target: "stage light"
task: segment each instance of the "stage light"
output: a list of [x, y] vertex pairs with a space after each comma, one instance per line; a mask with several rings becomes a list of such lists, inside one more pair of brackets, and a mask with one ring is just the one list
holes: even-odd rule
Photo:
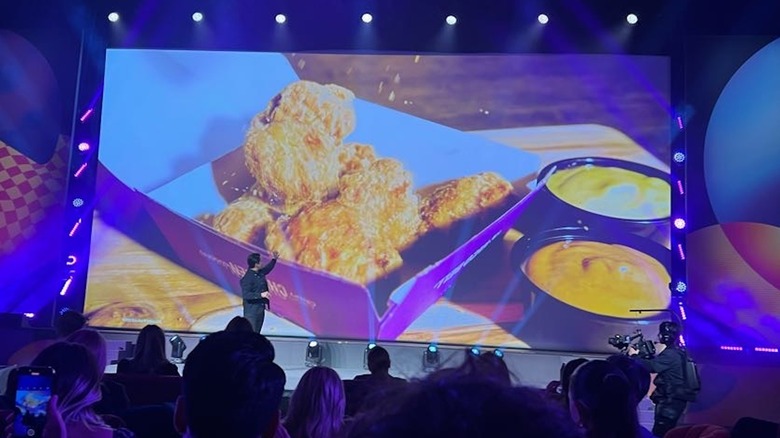
[[780, 350], [777, 348], [759, 347], [755, 347], [754, 350], [755, 352], [770, 353], [776, 353], [780, 352]]
[[82, 142], [77, 145], [79, 151], [84, 152], [88, 151], [90, 148], [90, 147], [89, 143], [85, 142]]
[[31, 319], [35, 317], [35, 314], [31, 312], [25, 312], [27, 313], [23, 313], [23, 314], [26, 318]]
[[77, 257], [73, 255], [69, 255], [67, 259], [66, 264], [68, 266], [72, 266], [76, 264], [77, 262]]
[[372, 15], [369, 13], [365, 13], [361, 16], [361, 20], [365, 23], [370, 23], [373, 19]]
[[317, 340], [311, 340], [307, 346], [305, 358], [305, 366], [312, 367], [320, 365], [323, 361], [323, 349]]
[[545, 25], [543, 24], [547, 24], [549, 21], [549, 17], [545, 14], [539, 14], [537, 18], [539, 23]]
[[118, 21], [120, 17], [118, 13], [116, 12], [110, 12], [107, 17], [110, 22], [114, 23]]
[[686, 226], [686, 221], [682, 218], [678, 218], [674, 219], [673, 223], [675, 227], [676, 228], [680, 230], [684, 229]]
[[457, 22], [457, 18], [453, 15], [448, 15], [445, 20], [448, 25], [455, 25]]
[[284, 24], [285, 23], [287, 19], [285, 15], [280, 13], [275, 16], [275, 19], [276, 23], [280, 24]]
[[80, 122], [84, 123], [90, 116], [93, 112], [94, 111], [93, 108], [89, 108], [80, 118]]
[[72, 205], [75, 207], [80, 207], [84, 205], [84, 200], [81, 198], [76, 198], [72, 201]]
[[680, 243], [677, 244], [678, 253], [681, 261], [686, 259], [682, 244]]
[[684, 189], [682, 180], [677, 179], [677, 185], [678, 191], [681, 196], [684, 195]]
[[684, 307], [682, 303], [679, 303], [678, 305], [680, 313], [682, 320], [687, 320], [687, 315]]
[[68, 277], [63, 286], [60, 292], [60, 296], [65, 296], [73, 280], [73, 279], [72, 275], [71, 277]]
[[184, 342], [180, 336], [174, 335], [169, 341], [172, 347], [171, 357], [175, 363], [183, 363], [183, 359], [184, 351], [188, 348]]
[[79, 219], [73, 226], [69, 233], [69, 237], [73, 237], [81, 223], [81, 219]]
[[474, 346], [469, 349], [469, 353], [474, 356], [479, 356], [480, 354], [480, 349], [478, 346]]
[[720, 346], [720, 349], [726, 351], [743, 351], [743, 348], [738, 346]]
[[684, 153], [682, 152], [675, 152], [673, 156], [673, 160], [678, 163], [682, 163], [685, 159], [686, 157]]
[[192, 15], [192, 20], [195, 22], [200, 22], [203, 20], [204, 16], [201, 12], [194, 12]]
[[366, 347], [364, 351], [363, 361], [363, 365], [364, 369], [368, 369], [368, 355], [371, 350], [377, 346], [377, 344], [372, 342], [369, 342]]
[[74, 174], [74, 177], [79, 178], [81, 175], [87, 167], [88, 165], [88, 163], [83, 163], [77, 170]]
[[503, 359], [504, 355], [504, 353], [503, 351], [499, 349], [495, 349], [493, 352], [493, 353], [496, 357], [501, 358]]
[[682, 293], [686, 291], [687, 290], [687, 286], [685, 282], [681, 281], [678, 281], [675, 286], [675, 290], [680, 293]]
[[437, 345], [432, 343], [428, 346], [424, 352], [423, 359], [423, 371], [432, 371], [438, 369], [440, 362], [440, 357]]
[[638, 16], [635, 14], [631, 13], [626, 16], [626, 20], [629, 24], [633, 25], [637, 23], [638, 21]]

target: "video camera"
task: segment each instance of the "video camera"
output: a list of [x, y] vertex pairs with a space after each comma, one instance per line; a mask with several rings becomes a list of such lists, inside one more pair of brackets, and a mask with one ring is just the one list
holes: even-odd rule
[[622, 354], [628, 354], [629, 347], [633, 346], [635, 348], [639, 351], [639, 356], [644, 359], [652, 359], [655, 355], [656, 349], [653, 341], [645, 340], [641, 329], [637, 329], [633, 334], [625, 335], [616, 335], [608, 339], [608, 343], [614, 347], [620, 350]]

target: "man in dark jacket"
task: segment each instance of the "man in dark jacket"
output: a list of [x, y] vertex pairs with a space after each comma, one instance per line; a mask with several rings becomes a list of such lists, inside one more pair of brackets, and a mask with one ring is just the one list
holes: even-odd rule
[[685, 370], [687, 354], [679, 345], [680, 328], [678, 324], [667, 320], [660, 325], [658, 337], [660, 342], [664, 347], [659, 347], [660, 353], [652, 359], [644, 359], [636, 356], [639, 352], [633, 348], [629, 352], [635, 359], [641, 363], [652, 373], [657, 373], [654, 382], [656, 388], [650, 397], [655, 405], [655, 415], [653, 431], [654, 436], [662, 437], [670, 430], [676, 426], [687, 405], [688, 397], [686, 389]]
[[271, 261], [262, 267], [260, 263], [262, 257], [257, 253], [253, 253], [248, 256], [248, 268], [245, 274], [240, 281], [242, 292], [244, 317], [248, 319], [254, 328], [255, 332], [260, 333], [264, 322], [265, 310], [270, 307], [270, 295], [266, 275], [272, 271], [276, 263], [278, 255], [275, 252]]

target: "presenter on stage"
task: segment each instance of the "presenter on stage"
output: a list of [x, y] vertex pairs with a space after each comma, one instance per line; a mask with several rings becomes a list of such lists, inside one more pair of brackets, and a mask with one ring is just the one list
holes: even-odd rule
[[261, 256], [257, 253], [253, 253], [248, 256], [248, 268], [245, 274], [240, 281], [242, 292], [244, 317], [250, 321], [255, 332], [260, 333], [264, 322], [265, 310], [270, 308], [270, 294], [266, 277], [273, 269], [276, 263], [278, 257], [278, 253], [273, 253], [273, 257], [266, 265], [261, 265]]

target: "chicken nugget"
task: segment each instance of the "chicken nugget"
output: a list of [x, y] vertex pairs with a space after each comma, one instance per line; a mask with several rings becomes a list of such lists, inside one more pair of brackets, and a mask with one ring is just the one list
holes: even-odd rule
[[513, 189], [512, 185], [498, 174], [491, 172], [485, 172], [479, 174], [449, 181], [438, 187], [422, 201], [421, 215], [426, 226], [430, 229], [438, 229], [447, 228], [457, 221], [479, 213], [502, 202], [509, 196]]
[[375, 152], [371, 145], [353, 142], [345, 144], [340, 148], [339, 157], [339, 161], [341, 168], [340, 175], [342, 175], [366, 169], [377, 160]]
[[331, 201], [318, 205], [308, 207], [292, 218], [280, 220], [269, 227], [265, 242], [266, 246], [269, 250], [278, 252], [282, 258], [294, 260], [303, 265], [328, 272], [361, 284], [367, 284], [393, 271], [402, 265], [401, 255], [383, 237], [379, 236], [373, 222], [364, 220], [359, 211], [335, 201]]
[[213, 228], [223, 234], [242, 242], [253, 244], [260, 240], [265, 229], [274, 220], [271, 209], [261, 200], [253, 196], [248, 195], [244, 195], [228, 205], [224, 210], [214, 217], [212, 223]]
[[421, 225], [419, 196], [414, 192], [412, 177], [398, 160], [385, 158], [376, 161], [365, 169], [344, 175], [340, 180], [338, 201], [359, 210], [366, 221], [373, 220], [382, 237], [388, 240], [391, 245], [399, 250], [407, 247], [417, 236]]

